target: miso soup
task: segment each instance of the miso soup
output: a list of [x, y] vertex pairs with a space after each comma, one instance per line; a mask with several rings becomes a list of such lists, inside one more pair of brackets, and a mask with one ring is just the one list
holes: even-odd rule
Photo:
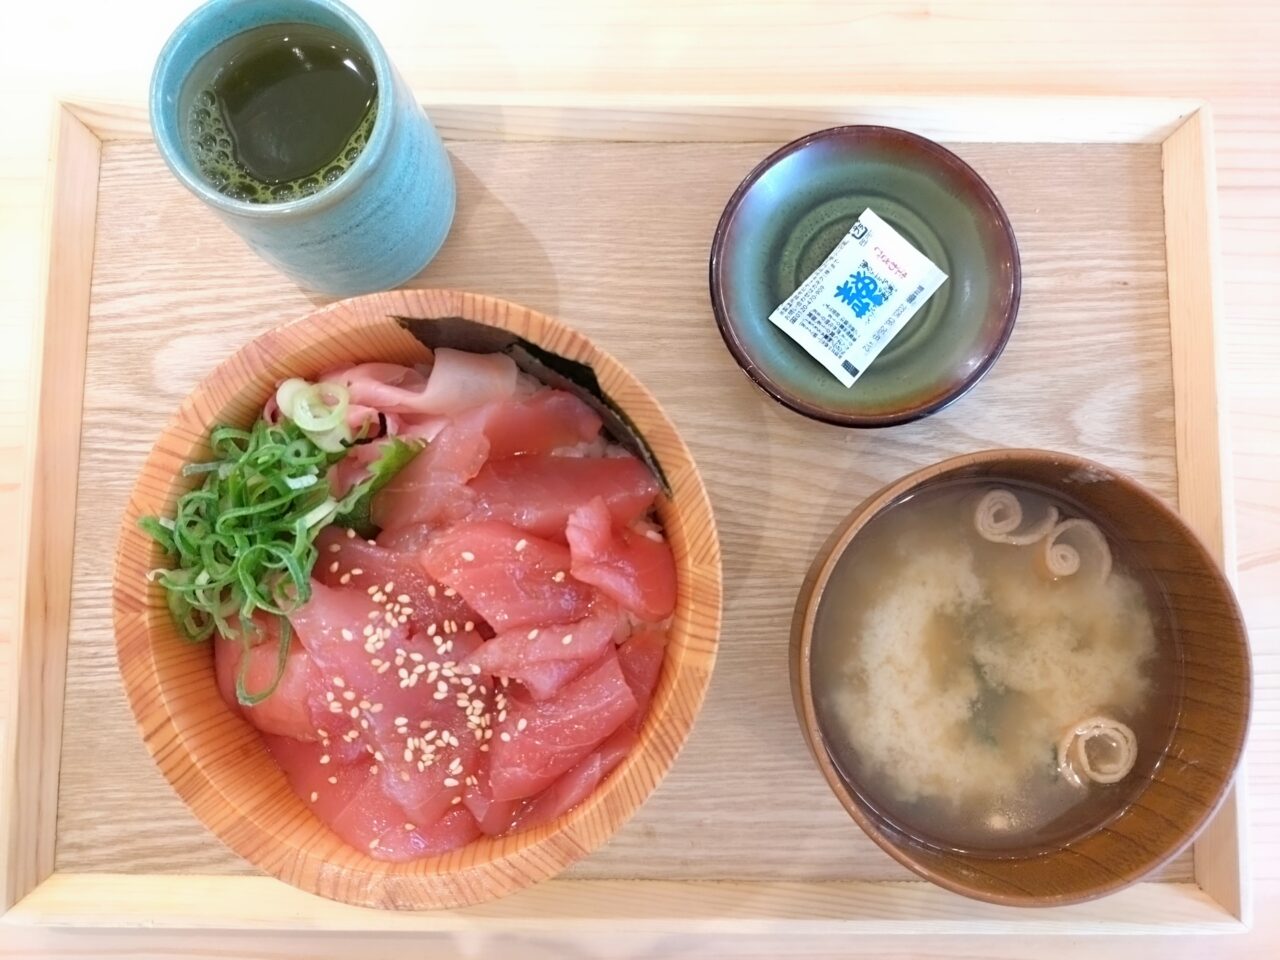
[[1119, 544], [1077, 506], [1038, 489], [964, 481], [921, 492], [890, 507], [861, 530], [835, 568], [818, 611], [812, 655], [812, 684], [817, 715], [834, 764], [872, 807], [902, 829], [940, 847], [987, 854], [1056, 847], [1098, 829], [1125, 809], [1145, 785], [1169, 740], [1176, 710], [1176, 657], [1167, 604], [1152, 578], [1127, 560]]

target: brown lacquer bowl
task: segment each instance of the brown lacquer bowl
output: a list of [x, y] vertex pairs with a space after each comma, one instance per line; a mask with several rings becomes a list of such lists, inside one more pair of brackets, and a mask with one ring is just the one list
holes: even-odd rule
[[[151, 452], [136, 484], [122, 525], [113, 590], [118, 657], [126, 692], [147, 746], [162, 772], [201, 821], [227, 845], [260, 869], [307, 891], [358, 905], [402, 909], [451, 907], [488, 901], [552, 876], [605, 842], [637, 809], [665, 775], [689, 733], [704, 697], [713, 667], [720, 623], [721, 573], [718, 540], [709, 500], [690, 453], [656, 400], [635, 377], [581, 334], [552, 318], [501, 300], [439, 289], [381, 293], [334, 304], [259, 337], [225, 361], [188, 397]], [[676, 558], [679, 594], [662, 674], [636, 748], [587, 800], [552, 823], [510, 836], [481, 840], [447, 854], [410, 863], [380, 862], [346, 845], [311, 813], [270, 758], [257, 732], [226, 707], [216, 689], [211, 646], [183, 643], [172, 625], [161, 588], [148, 582], [146, 572], [162, 564], [162, 554], [136, 526], [140, 515], [168, 514], [188, 484], [181, 476], [182, 464], [207, 457], [207, 436], [214, 423], [250, 424], [279, 380], [292, 376], [312, 377], [339, 364], [377, 360], [409, 364], [426, 358], [425, 343], [483, 350], [508, 349], [532, 371], [594, 384], [597, 394], [619, 413], [613, 423], [654, 462], [667, 484], [657, 509]]]
[[[1033, 450], [993, 450], [953, 458], [912, 473], [879, 491], [859, 506], [829, 538], [807, 576], [797, 604], [791, 640], [791, 676], [794, 701], [806, 739], [831, 789], [858, 825], [894, 859], [937, 885], [973, 898], [1008, 905], [1051, 906], [1097, 898], [1135, 882], [1175, 856], [1192, 841], [1223, 800], [1241, 756], [1248, 723], [1251, 692], [1249, 651], [1244, 623], [1229, 585], [1203, 544], [1178, 515], [1133, 480], [1095, 463], [1069, 455]], [[1157, 628], [1159, 657], [1172, 659], [1175, 676], [1172, 731], [1167, 744], [1145, 763], [1145, 780], [1131, 805], [1093, 831], [1060, 847], [1016, 850], [990, 856], [947, 849], [916, 835], [878, 810], [861, 784], [843, 775], [829, 753], [814, 704], [811, 676], [814, 649], [827, 639], [814, 629], [831, 575], [842, 555], [859, 547], [858, 535], [872, 519], [902, 499], [959, 479], [1040, 487], [1094, 518], [1131, 561], [1147, 568], [1152, 582], [1167, 600], [1168, 615]], [[1131, 776], [1138, 776], [1144, 765], [1141, 755]]]

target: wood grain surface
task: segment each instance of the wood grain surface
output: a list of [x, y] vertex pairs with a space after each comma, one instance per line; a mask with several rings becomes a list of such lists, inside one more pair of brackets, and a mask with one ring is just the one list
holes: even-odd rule
[[[1018, 235], [1025, 270], [1022, 313], [1005, 355], [975, 392], [934, 418], [885, 433], [850, 432], [800, 419], [755, 390], [734, 366], [715, 331], [707, 301], [705, 256], [724, 198], [770, 144], [454, 143], [459, 218], [445, 249], [416, 283], [480, 290], [559, 316], [615, 355], [650, 388], [677, 422], [703, 473], [717, 511], [725, 558], [726, 618], [712, 692], [688, 747], [661, 788], [613, 841], [571, 871], [583, 878], [902, 879], [908, 877], [851, 824], [807, 755], [789, 703], [785, 644], [796, 590], [814, 551], [848, 509], [887, 480], [947, 455], [995, 445], [1043, 446], [1088, 455], [1130, 473], [1173, 504], [1176, 488], [1160, 154], [1158, 145], [952, 145], [999, 193]], [[167, 177], [152, 146], [125, 141], [104, 146], [80, 481], [92, 493], [78, 508], [66, 719], [60, 787], [57, 867], [77, 871], [242, 873], [250, 869], [195, 821], [158, 774], [138, 739], [115, 673], [107, 602], [115, 535], [122, 507], [145, 454], [178, 403], [220, 359], [272, 325], [307, 313], [316, 304], [277, 276]], [[1190, 879], [1189, 854], [1165, 870], [1166, 879]]]
[[[0, 957], [116, 957], [349, 957], [355, 949], [369, 960], [429, 949], [438, 958], [522, 955], [532, 960], [581, 956], [781, 956], [911, 958], [981, 957], [1026, 960], [1080, 956], [1118, 960], [1151, 954], [1184, 960], [1214, 957], [1271, 960], [1280, 948], [1280, 727], [1280, 380], [1276, 308], [1280, 292], [1280, 87], [1280, 6], [1270, 2], [1184, 0], [1118, 6], [1113, 0], [955, 0], [941, 5], [908, 0], [793, 0], [651, 0], [493, 1], [485, 4], [408, 4], [398, 0], [355, 0], [360, 13], [383, 38], [403, 75], [430, 100], [448, 102], [482, 94], [491, 102], [592, 91], [602, 97], [647, 94], [779, 96], [806, 103], [908, 92], [959, 97], [976, 94], [1173, 96], [1209, 99], [1215, 111], [1225, 315], [1223, 364], [1239, 552], [1239, 588], [1250, 626], [1259, 686], [1248, 755], [1250, 834], [1259, 909], [1250, 934], [1208, 942], [1202, 937], [955, 937], [734, 935], [678, 940], [662, 935], [619, 939], [604, 927], [594, 936], [526, 938], [408, 934], [380, 939], [324, 933], [271, 938], [255, 933], [206, 937], [141, 930], [108, 935], [37, 929], [0, 931]], [[40, 240], [50, 192], [48, 152], [53, 95], [142, 103], [154, 54], [186, 8], [169, 0], [136, 0], [127, 11], [93, 0], [27, 5], [20, 32], [0, 64], [0, 113], [8, 132], [0, 147], [0, 509], [17, 516], [33, 499], [26, 476], [31, 428], [32, 345], [39, 342], [45, 244]], [[0, 552], [0, 644], [14, 638], [17, 556]], [[0, 718], [0, 738], [12, 732]]]

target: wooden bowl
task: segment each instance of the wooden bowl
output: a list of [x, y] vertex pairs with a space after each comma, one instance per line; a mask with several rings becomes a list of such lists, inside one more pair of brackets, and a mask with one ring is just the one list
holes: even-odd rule
[[[116, 565], [114, 611], [118, 658], [126, 691], [147, 746], [163, 773], [200, 820], [226, 844], [258, 868], [305, 890], [357, 905], [402, 909], [457, 907], [497, 898], [554, 875], [603, 843], [630, 817], [665, 775], [694, 723], [712, 672], [720, 620], [721, 578], [719, 547], [710, 503], [690, 453], [652, 395], [614, 359], [556, 320], [502, 300], [445, 290], [415, 290], [385, 293], [339, 302], [261, 336], [226, 360], [188, 397], [144, 464], [123, 520]], [[208, 430], [217, 423], [250, 423], [281, 378], [316, 375], [339, 364], [377, 360], [409, 364], [426, 358], [426, 342], [505, 336], [503, 330], [564, 359], [589, 364], [605, 396], [630, 419], [663, 471], [670, 491], [656, 507], [676, 557], [679, 594], [662, 674], [636, 748], [587, 800], [551, 824], [497, 839], [484, 838], [450, 853], [410, 863], [379, 862], [345, 844], [309, 811], [268, 755], [256, 730], [225, 707], [215, 685], [211, 645], [183, 643], [175, 632], [160, 587], [147, 583], [146, 572], [162, 564], [162, 553], [136, 526], [140, 515], [171, 514], [177, 497], [190, 485], [180, 475], [183, 464], [208, 456]]]
[[[807, 742], [831, 789], [858, 825], [894, 859], [937, 885], [973, 898], [1006, 905], [1045, 906], [1079, 902], [1111, 893], [1136, 881], [1176, 855], [1191, 842], [1223, 800], [1241, 755], [1248, 723], [1251, 693], [1249, 650], [1244, 623], [1230, 587], [1203, 544], [1173, 511], [1133, 480], [1091, 461], [1063, 454], [1032, 450], [994, 450], [952, 458], [911, 474], [886, 487], [862, 503], [828, 539], [804, 581], [796, 609], [790, 648], [793, 698]], [[1060, 847], [980, 856], [939, 848], [892, 821], [864, 798], [859, 784], [844, 778], [829, 755], [816, 714], [810, 680], [816, 616], [835, 565], [869, 521], [905, 497], [959, 479], [1040, 486], [1094, 517], [1130, 559], [1146, 567], [1166, 596], [1171, 616], [1157, 628], [1160, 656], [1174, 656], [1176, 710], [1172, 736], [1162, 755], [1152, 756], [1146, 781], [1132, 804], [1098, 830]]]

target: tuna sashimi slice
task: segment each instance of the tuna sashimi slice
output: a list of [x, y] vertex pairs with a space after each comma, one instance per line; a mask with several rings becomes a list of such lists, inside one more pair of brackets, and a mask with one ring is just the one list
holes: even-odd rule
[[594, 751], [568, 771], [529, 803], [516, 817], [513, 830], [524, 830], [552, 821], [584, 801], [614, 769], [620, 764], [636, 743], [636, 735], [628, 726], [624, 726], [611, 735]]
[[489, 753], [484, 753], [479, 757], [478, 770], [465, 789], [463, 802], [476, 821], [481, 832], [488, 836], [497, 836], [509, 831], [525, 801], [517, 799], [499, 801], [493, 798], [489, 775]]
[[341, 528], [328, 527], [317, 538], [319, 557], [315, 569], [315, 578], [330, 588], [347, 587], [365, 594], [373, 586], [399, 605], [400, 612], [409, 611], [409, 627], [416, 631], [442, 630], [447, 619], [463, 627], [470, 621], [485, 637], [489, 634], [479, 615], [457, 594], [427, 575], [416, 555], [424, 538], [404, 537], [402, 543], [389, 533], [381, 535], [378, 543], [372, 543]]
[[463, 522], [440, 532], [420, 555], [428, 575], [453, 589], [497, 631], [549, 623], [563, 623], [577, 621], [586, 615], [595, 591], [568, 575], [569, 551], [561, 545], [535, 537], [511, 525], [495, 521]]
[[481, 645], [467, 660], [466, 664], [478, 666], [483, 673], [520, 681], [535, 700], [543, 700], [555, 694], [564, 684], [594, 663], [611, 643], [619, 624], [620, 614], [616, 606], [607, 600], [597, 600], [586, 618], [570, 623], [549, 624], [532, 629], [522, 627], [506, 631]]
[[616, 525], [625, 526], [640, 518], [652, 505], [659, 489], [657, 481], [645, 465], [630, 455], [601, 458], [530, 455], [488, 462], [468, 485], [476, 497], [470, 517], [504, 521], [545, 538], [563, 539], [565, 526], [571, 513], [597, 497], [603, 498]]
[[485, 409], [483, 416], [483, 431], [490, 444], [490, 458], [496, 460], [524, 454], [547, 454], [562, 447], [570, 447], [593, 440], [598, 436], [602, 425], [601, 418], [583, 401], [569, 392], [555, 389], [543, 389], [526, 398], [512, 399]]
[[311, 601], [291, 617], [299, 637], [320, 670], [330, 722], [327, 728], [332, 747], [360, 745], [382, 790], [417, 823], [428, 823], [442, 815], [461, 790], [462, 781], [470, 774], [482, 735], [478, 717], [488, 708], [481, 675], [458, 669], [458, 663], [482, 642], [474, 631], [456, 630], [451, 622], [442, 630], [411, 632], [398, 616], [388, 623], [386, 605], [364, 591], [313, 584]]
[[565, 531], [571, 554], [570, 572], [576, 579], [594, 586], [642, 620], [659, 621], [671, 616], [676, 602], [676, 571], [671, 548], [655, 528], [645, 522], [633, 527], [615, 528], [612, 515], [604, 499], [597, 497], [575, 510], [569, 517]]
[[214, 642], [215, 664], [218, 688], [229, 707], [264, 733], [293, 737], [302, 740], [316, 740], [327, 713], [323, 706], [320, 677], [310, 655], [295, 637], [292, 641], [284, 672], [273, 694], [253, 706], [241, 705], [237, 699], [236, 680], [243, 656], [249, 657], [245, 681], [246, 690], [252, 694], [267, 689], [275, 677], [278, 664], [278, 630], [273, 628], [264, 640], [246, 651], [240, 640], [216, 636]]
[[637, 704], [622, 674], [616, 655], [607, 649], [600, 661], [585, 673], [569, 683], [553, 698], [538, 702], [517, 693], [511, 695], [506, 718], [497, 725], [497, 733], [490, 742], [490, 779], [493, 797], [500, 800], [530, 797], [540, 792], [582, 759], [634, 714]]
[[455, 421], [448, 425], [373, 498], [371, 512], [372, 522], [384, 530], [412, 524], [443, 524], [462, 518], [472, 510], [475, 494], [466, 485], [481, 469], [489, 454], [489, 443], [478, 425]]
[[617, 649], [617, 655], [622, 673], [638, 705], [635, 713], [627, 724], [632, 729], [638, 731], [648, 710], [651, 699], [658, 682], [665, 656], [666, 636], [664, 632], [654, 627], [647, 627], [635, 633]]
[[416, 823], [380, 789], [378, 779], [366, 761], [340, 765], [331, 761], [321, 764], [322, 748], [316, 743], [301, 743], [286, 737], [264, 736], [268, 750], [285, 773], [292, 787], [314, 813], [345, 842], [377, 859], [392, 861], [406, 861], [464, 846], [480, 835], [475, 821], [465, 807], [457, 806], [429, 823]]

